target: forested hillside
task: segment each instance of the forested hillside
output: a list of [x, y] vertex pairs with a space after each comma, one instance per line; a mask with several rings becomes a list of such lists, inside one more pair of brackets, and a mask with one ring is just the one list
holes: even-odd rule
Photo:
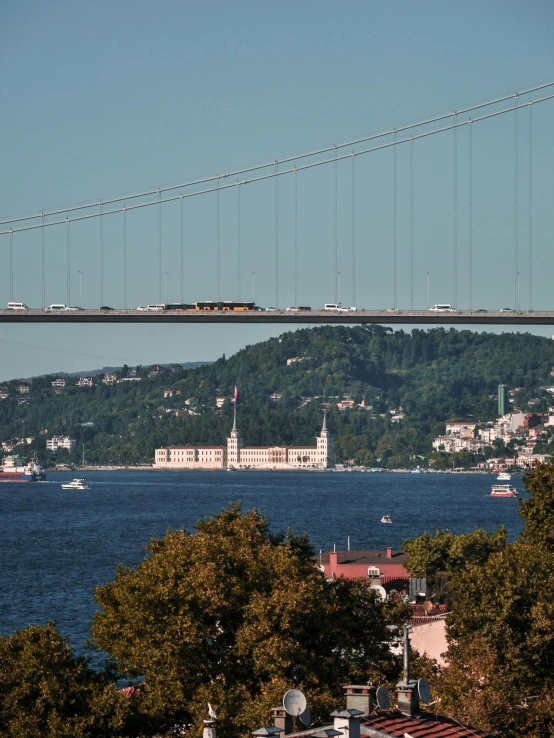
[[[66, 385], [57, 395], [51, 384], [57, 376], [32, 379], [28, 393], [19, 392], [20, 381], [4, 383], [0, 403], [0, 440], [35, 436], [31, 445], [16, 451], [37, 452], [44, 461], [79, 460], [84, 442], [88, 463], [136, 464], [150, 461], [157, 446], [186, 443], [223, 443], [232, 424], [232, 397], [235, 383], [239, 388], [238, 424], [247, 444], [310, 443], [321, 426], [323, 406], [329, 407], [328, 424], [336, 440], [335, 450], [338, 462], [350, 459], [371, 466], [398, 466], [416, 463], [417, 455], [430, 456], [431, 438], [444, 430], [444, 421], [453, 418], [493, 419], [497, 413], [496, 391], [499, 383], [521, 388], [516, 397], [520, 409], [546, 410], [553, 396], [544, 388], [553, 384], [554, 341], [527, 334], [492, 334], [440, 329], [406, 332], [375, 326], [369, 327], [325, 327], [295, 331], [239, 351], [235, 356], [189, 370], [177, 365], [156, 369], [136, 367], [137, 380], [104, 384], [101, 377], [94, 377], [92, 387], [77, 387], [75, 378], [66, 378]], [[59, 451], [48, 457], [44, 441], [56, 433], [77, 438], [78, 446], [73, 452]], [[116, 372], [119, 380], [134, 374], [127, 366]], [[343, 400], [355, 402], [352, 408], [336, 407]], [[217, 408], [216, 397], [226, 398], [223, 407]], [[173, 392], [164, 398], [164, 390]]]

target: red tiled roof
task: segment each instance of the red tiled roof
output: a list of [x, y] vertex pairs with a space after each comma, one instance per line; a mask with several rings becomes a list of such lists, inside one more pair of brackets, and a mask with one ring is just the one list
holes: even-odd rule
[[449, 718], [436, 714], [421, 712], [418, 717], [407, 717], [397, 710], [375, 712], [362, 720], [361, 727], [361, 736], [372, 736], [372, 731], [377, 731], [396, 738], [404, 738], [406, 733], [413, 738], [490, 738], [490, 734], [470, 727], [464, 726]]
[[[403, 565], [408, 558], [408, 554], [400, 550], [392, 550], [392, 557], [388, 559], [386, 550], [366, 550], [352, 551], [338, 551], [337, 563], [340, 565], [353, 564], [389, 564]], [[330, 559], [330, 552], [323, 552], [321, 555], [321, 564], [328, 564]]]

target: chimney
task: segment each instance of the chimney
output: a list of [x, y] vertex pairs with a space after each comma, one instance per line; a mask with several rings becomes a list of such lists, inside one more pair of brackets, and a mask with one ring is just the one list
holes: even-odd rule
[[366, 684], [364, 685], [347, 685], [344, 687], [346, 694], [346, 709], [355, 709], [361, 711], [362, 716], [367, 716], [372, 713], [376, 706], [376, 687], [371, 685]]
[[338, 554], [336, 551], [336, 545], [335, 543], [334, 551], [330, 552], [329, 555], [330, 575], [336, 574], [337, 567], [338, 563]]
[[294, 721], [292, 716], [288, 714], [282, 706], [272, 708], [272, 713], [274, 726], [286, 735], [292, 733], [294, 728]]
[[409, 662], [410, 648], [409, 634], [411, 630], [409, 623], [404, 623], [403, 650], [403, 678], [397, 685], [397, 690], [398, 710], [407, 716], [415, 716], [419, 714], [419, 704], [418, 685], [417, 681], [410, 680], [410, 666]]
[[331, 716], [334, 720], [333, 726], [334, 730], [343, 734], [347, 738], [360, 738], [360, 718], [362, 717], [363, 711], [353, 708], [342, 710], [336, 710], [331, 713]]
[[386, 558], [388, 559], [392, 559], [392, 547], [387, 547], [386, 550]]

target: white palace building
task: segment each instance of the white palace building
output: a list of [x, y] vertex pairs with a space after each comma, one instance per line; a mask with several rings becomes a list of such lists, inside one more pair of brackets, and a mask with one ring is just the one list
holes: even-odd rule
[[270, 470], [289, 469], [326, 469], [332, 465], [332, 439], [327, 428], [326, 414], [324, 414], [322, 430], [317, 438], [315, 446], [274, 446], [248, 447], [243, 445], [243, 440], [237, 428], [235, 405], [234, 424], [226, 446], [173, 446], [156, 449], [154, 467], [160, 469], [266, 469]]

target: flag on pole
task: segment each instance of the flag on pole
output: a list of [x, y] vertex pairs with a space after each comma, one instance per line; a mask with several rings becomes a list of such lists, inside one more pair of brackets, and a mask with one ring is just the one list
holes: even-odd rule
[[237, 401], [239, 394], [238, 388], [235, 384], [234, 397], [235, 402]]

